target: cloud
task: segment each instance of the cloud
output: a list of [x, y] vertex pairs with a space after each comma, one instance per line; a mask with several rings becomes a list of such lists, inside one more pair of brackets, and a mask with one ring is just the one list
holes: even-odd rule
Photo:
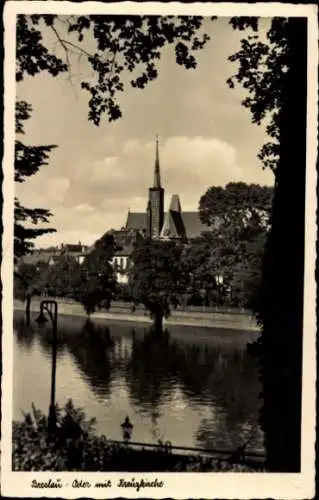
[[135, 152], [133, 151], [140, 146], [140, 141], [136, 139], [132, 139], [134, 140], [126, 140], [124, 143], [123, 150], [122, 150], [124, 154], [130, 154], [131, 152]]
[[[196, 209], [201, 195], [212, 185], [223, 185], [232, 180], [240, 179], [245, 175], [237, 163], [237, 152], [234, 146], [215, 137], [195, 137], [177, 136], [166, 139], [160, 143], [160, 161], [163, 186], [168, 194], [176, 193], [180, 195], [188, 209]], [[152, 185], [155, 156], [155, 142], [136, 140], [130, 140], [123, 143], [121, 153], [111, 161], [108, 157], [92, 165], [92, 175], [85, 182], [95, 186], [95, 193], [96, 199], [102, 196], [101, 207], [106, 211], [123, 207], [127, 210], [128, 206], [133, 210], [145, 210], [148, 195], [147, 190]]]
[[41, 171], [36, 175], [31, 177], [24, 183], [20, 185], [16, 185], [16, 193], [21, 201], [29, 207], [43, 207], [52, 209], [61, 205], [66, 197], [71, 185], [68, 177], [48, 177], [45, 171]]
[[[187, 203], [194, 199], [196, 204], [199, 198], [208, 187], [214, 184], [222, 185], [231, 180], [239, 179], [243, 174], [237, 163], [237, 151], [232, 145], [217, 138], [189, 137], [182, 136], [169, 138], [162, 143], [160, 149], [160, 158], [163, 186], [170, 192], [177, 192], [184, 195]], [[137, 209], [137, 204], [142, 203], [141, 209], [145, 208], [148, 187], [152, 185], [155, 155], [155, 142], [135, 140], [124, 141], [119, 156], [113, 156], [94, 161], [91, 166], [85, 166], [86, 176], [73, 179], [72, 186], [73, 193], [81, 183], [87, 192], [91, 189], [96, 201], [105, 209], [111, 209], [113, 205], [131, 207]], [[91, 198], [87, 201], [92, 203]]]
[[84, 203], [82, 204], [76, 205], [74, 208], [75, 211], [82, 213], [87, 213], [94, 212], [95, 210], [95, 208], [93, 206], [86, 203]]
[[107, 157], [100, 161], [101, 160], [94, 161], [87, 175], [86, 180], [89, 184], [94, 186], [112, 181], [113, 178], [117, 178], [121, 179], [123, 174], [120, 169], [118, 165], [119, 158], [115, 156], [113, 157]]
[[36, 242], [37, 248], [46, 248], [52, 246], [59, 246], [63, 243], [76, 243], [80, 242], [85, 245], [91, 245], [102, 235], [98, 232], [95, 233], [90, 230], [62, 230], [56, 233], [47, 234], [37, 238]]

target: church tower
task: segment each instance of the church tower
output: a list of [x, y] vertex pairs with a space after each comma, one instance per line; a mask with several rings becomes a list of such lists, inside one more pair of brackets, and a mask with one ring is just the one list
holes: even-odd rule
[[159, 238], [162, 229], [164, 217], [164, 190], [161, 186], [160, 167], [159, 157], [158, 136], [156, 136], [156, 152], [155, 161], [154, 178], [153, 187], [149, 188], [149, 198], [148, 213], [150, 232], [150, 238]]

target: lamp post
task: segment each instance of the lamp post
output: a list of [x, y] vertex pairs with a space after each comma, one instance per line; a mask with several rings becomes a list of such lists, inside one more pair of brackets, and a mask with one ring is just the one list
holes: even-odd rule
[[221, 301], [221, 287], [223, 284], [223, 274], [222, 276], [219, 272], [215, 277], [217, 288], [218, 300], [218, 304], [221, 305], [220, 303]]
[[128, 416], [127, 415], [123, 423], [121, 424], [123, 436], [123, 440], [125, 444], [128, 444], [129, 440], [130, 441], [133, 428], [133, 424], [130, 421]]
[[52, 341], [52, 360], [51, 383], [51, 388], [50, 403], [48, 421], [48, 427], [52, 432], [56, 427], [56, 412], [55, 403], [56, 381], [56, 373], [57, 351], [57, 327], [58, 309], [58, 305], [57, 301], [53, 300], [42, 300], [40, 304], [40, 312], [39, 316], [36, 321], [40, 324], [45, 322], [48, 320], [43, 312], [47, 312], [50, 318], [52, 325], [53, 336]]

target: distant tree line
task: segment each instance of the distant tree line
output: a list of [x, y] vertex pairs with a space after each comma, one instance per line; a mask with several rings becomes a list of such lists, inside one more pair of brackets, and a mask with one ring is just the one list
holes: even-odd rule
[[240, 183], [230, 183], [225, 187], [212, 187], [201, 197], [199, 205], [200, 218], [207, 226], [207, 231], [197, 238], [185, 244], [177, 240], [166, 241], [145, 239], [136, 243], [130, 257], [127, 286], [116, 283], [115, 270], [111, 260], [119, 249], [113, 234], [107, 233], [97, 241], [94, 247], [81, 264], [73, 257], [63, 253], [55, 257], [54, 264], [41, 262], [34, 264], [21, 263], [17, 268], [15, 274], [15, 297], [26, 301], [26, 312], [29, 319], [31, 297], [36, 294], [71, 298], [82, 304], [87, 314], [94, 313], [95, 309], [109, 308], [112, 300], [125, 300], [136, 304], [141, 304], [149, 311], [156, 329], [161, 331], [163, 318], [169, 316], [171, 309], [181, 305], [223, 305], [247, 308], [252, 307], [257, 298], [261, 277], [263, 251], [268, 228], [272, 199], [272, 188]]

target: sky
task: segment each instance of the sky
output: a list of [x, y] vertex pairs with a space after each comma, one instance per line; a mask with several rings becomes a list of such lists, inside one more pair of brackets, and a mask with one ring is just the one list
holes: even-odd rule
[[[79, 88], [80, 73], [85, 74], [85, 62], [73, 61], [72, 76], [64, 75], [54, 78], [45, 74], [29, 77], [17, 85], [17, 98], [30, 102], [33, 107], [32, 118], [26, 122], [23, 141], [31, 145], [55, 144], [59, 146], [50, 154], [49, 164], [25, 182], [16, 186], [16, 194], [22, 203], [29, 207], [49, 208], [53, 214], [50, 226], [56, 228], [57, 232], [37, 238], [36, 247], [43, 247], [79, 242], [90, 245], [109, 229], [118, 229], [125, 225], [127, 211], [146, 211], [148, 188], [152, 185], [155, 154], [155, 138], [158, 133], [162, 184], [165, 189], [165, 205], [168, 206], [172, 194], [179, 193], [182, 210], [197, 210], [200, 198], [210, 186], [224, 186], [229, 182], [241, 181], [266, 185], [273, 185], [273, 173], [264, 170], [256, 155], [266, 139], [264, 128], [251, 123], [250, 112], [240, 104], [245, 95], [242, 88], [230, 89], [225, 82], [236, 70], [236, 65], [227, 60], [228, 56], [238, 50], [243, 33], [233, 31], [225, 17], [214, 22], [205, 21], [204, 28], [211, 38], [202, 51], [197, 53], [198, 67], [194, 70], [186, 70], [175, 63], [173, 51], [169, 47], [164, 49], [158, 66], [159, 76], [143, 90], [129, 87], [120, 95], [119, 101], [123, 114], [122, 118], [110, 124], [105, 117], [98, 128], [87, 120], [87, 94]], [[269, 20], [263, 19], [261, 29], [266, 30]]]

